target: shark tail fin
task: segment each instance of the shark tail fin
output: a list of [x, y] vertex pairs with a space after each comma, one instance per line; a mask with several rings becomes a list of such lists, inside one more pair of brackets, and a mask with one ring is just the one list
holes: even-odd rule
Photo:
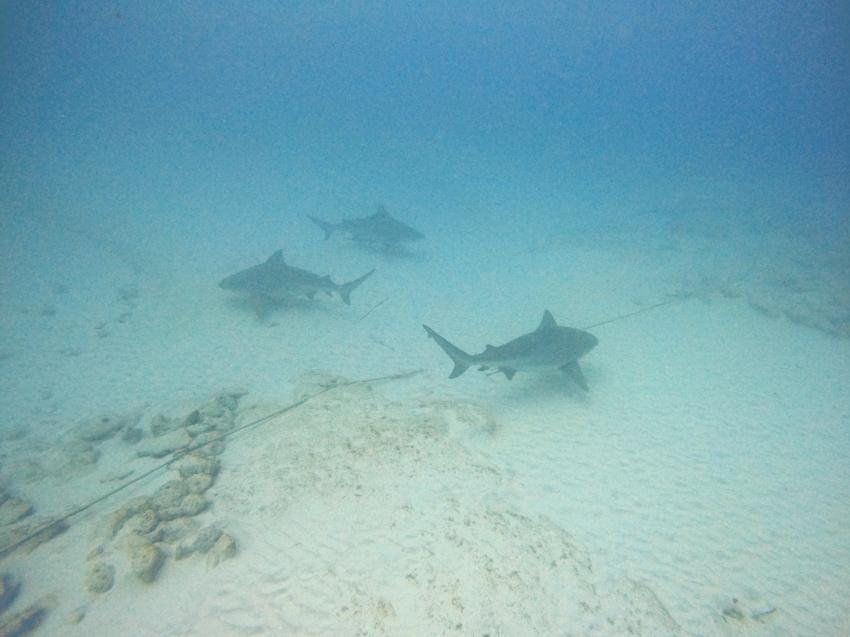
[[350, 305], [350, 294], [355, 289], [376, 271], [373, 269], [360, 277], [350, 282], [338, 286], [338, 291], [344, 303]]
[[452, 360], [455, 364], [449, 378], [455, 378], [463, 374], [469, 367], [472, 362], [472, 357], [460, 349], [438, 334], [427, 325], [422, 325], [429, 337], [435, 340], [437, 343]]
[[335, 229], [335, 225], [319, 218], [308, 215], [309, 218], [315, 223], [324, 231], [325, 235], [324, 239], [326, 240], [330, 238]]

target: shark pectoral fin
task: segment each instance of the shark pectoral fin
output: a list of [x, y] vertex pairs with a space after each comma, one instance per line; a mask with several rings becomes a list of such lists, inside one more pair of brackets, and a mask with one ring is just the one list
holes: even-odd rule
[[337, 289], [340, 296], [345, 304], [350, 305], [350, 293], [375, 272], [375, 268], [360, 277], [350, 282], [337, 286]]
[[335, 225], [321, 219], [308, 215], [309, 218], [324, 231], [325, 235], [324, 239], [328, 240], [337, 227]]
[[464, 373], [468, 368], [468, 366], [464, 364], [456, 361], [453, 369], [449, 376], [450, 379], [456, 378]]
[[510, 380], [515, 376], [516, 370], [509, 368], [500, 368], [500, 371], [502, 371], [507, 379]]
[[580, 387], [585, 391], [589, 391], [589, 387], [585, 378], [577, 361], [573, 361], [560, 367], [561, 371], [565, 372]]

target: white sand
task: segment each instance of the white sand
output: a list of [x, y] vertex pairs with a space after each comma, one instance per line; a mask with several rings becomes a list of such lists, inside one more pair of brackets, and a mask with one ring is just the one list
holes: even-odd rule
[[[99, 480], [129, 465], [132, 448], [108, 442], [94, 474], [58, 475], [46, 458], [77, 419], [146, 404], [149, 412], [184, 413], [224, 387], [246, 387], [244, 421], [290, 402], [296, 385], [308, 386], [312, 369], [357, 379], [423, 367], [424, 374], [397, 383], [337, 390], [229, 442], [204, 520], [219, 522], [239, 541], [239, 555], [209, 570], [199, 556], [168, 563], [152, 586], [134, 581], [117, 555], [115, 588], [101, 596], [84, 592], [82, 580], [93, 529], [127, 497], [152, 491], [165, 477], [153, 478], [76, 519], [70, 531], [27, 556], [14, 555], [1, 564], [25, 583], [17, 606], [52, 595], [55, 603], [40, 632], [53, 635], [316, 635], [555, 634], [840, 635], [850, 632], [850, 439], [850, 399], [843, 387], [850, 376], [850, 342], [756, 313], [737, 299], [687, 300], [593, 330], [601, 342], [583, 364], [592, 391], [586, 395], [559, 376], [487, 377], [474, 371], [449, 382], [451, 363], [418, 326], [425, 321], [459, 346], [474, 351], [533, 329], [547, 306], [561, 323], [580, 327], [653, 303], [690, 273], [688, 261], [621, 245], [604, 251], [575, 243], [532, 254], [495, 228], [472, 248], [457, 229], [433, 232], [421, 258], [388, 260], [295, 235], [290, 261], [342, 279], [355, 277], [378, 261], [379, 272], [354, 294], [351, 308], [334, 299], [279, 312], [264, 324], [228, 300], [214, 283], [229, 271], [265, 257], [274, 246], [258, 245], [247, 256], [231, 246], [224, 255], [203, 247], [159, 256], [156, 268], [137, 273], [118, 259], [76, 256], [56, 273], [70, 290], [54, 297], [48, 279], [24, 286], [46, 264], [21, 258], [15, 276], [7, 270], [3, 285], [12, 309], [4, 314], [2, 430], [26, 427], [28, 437], [3, 441], [3, 476], [43, 514], [59, 513], [108, 488]], [[137, 283], [141, 294], [129, 321], [113, 322], [125, 309], [115, 290], [124, 283]], [[46, 464], [49, 475], [29, 481], [21, 477], [26, 456]], [[67, 624], [69, 612], [85, 605], [87, 617], [77, 626]], [[744, 619], [722, 618], [735, 597]], [[388, 301], [359, 324], [357, 318], [386, 297]], [[57, 307], [54, 317], [38, 314], [45, 303]], [[93, 331], [99, 321], [107, 321], [105, 339]], [[771, 608], [776, 611], [756, 621], [748, 615]], [[80, 348], [76, 357], [57, 353], [66, 347]]]

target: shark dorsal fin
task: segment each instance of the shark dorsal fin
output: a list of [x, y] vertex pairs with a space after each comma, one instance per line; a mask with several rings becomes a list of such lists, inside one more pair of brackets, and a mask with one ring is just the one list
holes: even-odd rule
[[377, 209], [376, 214], [375, 212], [374, 217], [380, 218], [383, 217], [388, 217], [389, 215], [384, 205], [380, 204]]
[[495, 350], [497, 348], [491, 344], [487, 344], [485, 347], [485, 353], [489, 353]]
[[549, 310], [545, 310], [542, 318], [541, 322], [536, 330], [550, 329], [557, 326], [556, 322], [553, 316]]
[[283, 250], [279, 249], [268, 258], [267, 263], [271, 264], [278, 263], [284, 263], [282, 251]]

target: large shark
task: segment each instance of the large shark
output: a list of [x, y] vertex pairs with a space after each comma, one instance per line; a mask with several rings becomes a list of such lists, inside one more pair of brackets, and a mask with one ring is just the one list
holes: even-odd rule
[[478, 366], [481, 371], [493, 369], [503, 373], [509, 381], [517, 371], [534, 371], [558, 369], [566, 373], [584, 390], [588, 390], [587, 382], [578, 364], [578, 359], [595, 347], [599, 341], [590, 333], [577, 329], [557, 325], [553, 315], [546, 309], [540, 324], [535, 331], [518, 337], [501, 346], [487, 345], [482, 353], [474, 355], [467, 354], [431, 329], [428, 325], [423, 325], [429, 337], [433, 338], [452, 360], [455, 364], [449, 378], [459, 377], [471, 366]]
[[331, 295], [336, 292], [346, 304], [350, 304], [350, 293], [366, 279], [374, 273], [374, 269], [349, 283], [335, 284], [329, 276], [320, 276], [311, 272], [286, 264], [281, 250], [277, 250], [264, 262], [228, 276], [218, 284], [221, 288], [246, 294], [254, 300], [278, 302], [299, 297], [313, 298], [319, 291]]
[[338, 223], [333, 223], [308, 215], [324, 232], [326, 241], [335, 233], [340, 233], [348, 236], [354, 241], [361, 244], [386, 249], [396, 248], [402, 243], [424, 238], [421, 233], [408, 225], [392, 217], [383, 206], [379, 206], [378, 211], [368, 217], [344, 219]]

